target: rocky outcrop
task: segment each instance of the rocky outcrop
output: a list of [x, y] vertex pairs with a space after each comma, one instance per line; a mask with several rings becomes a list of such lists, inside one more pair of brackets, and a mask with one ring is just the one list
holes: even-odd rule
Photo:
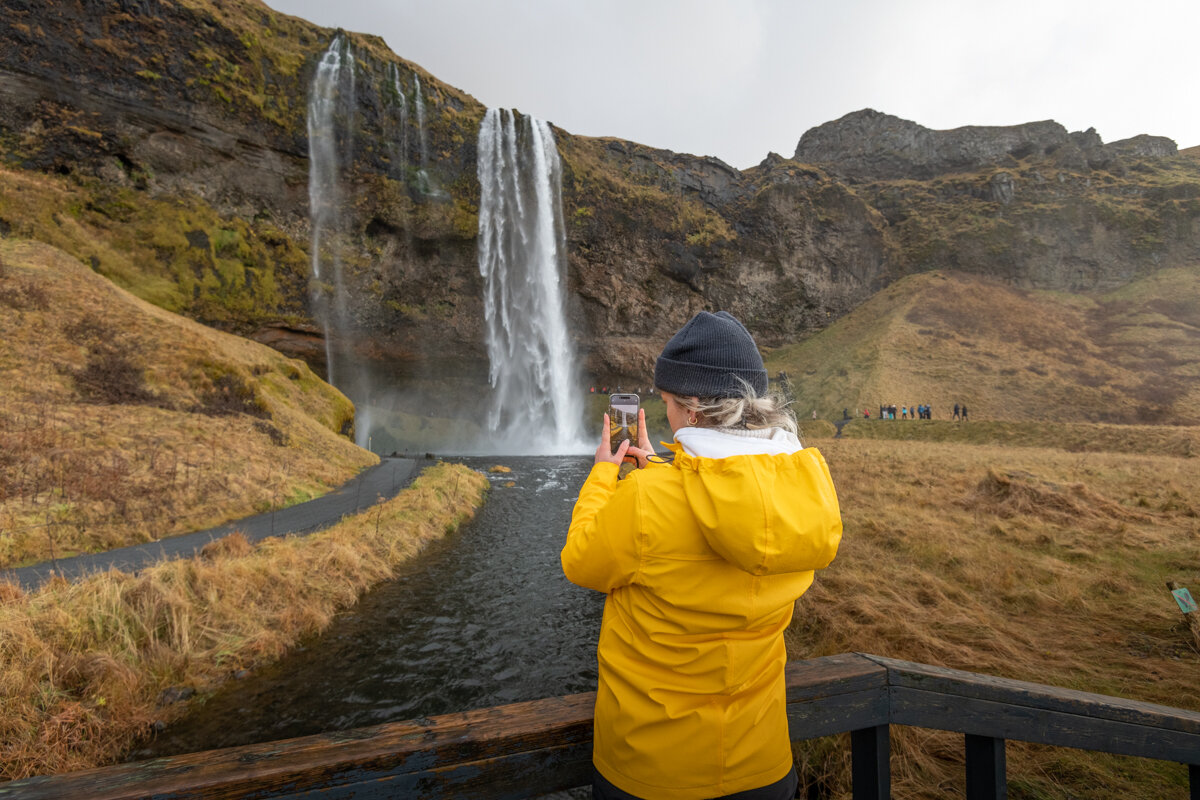
[[866, 108], [815, 128], [802, 135], [794, 156], [797, 161], [823, 165], [832, 173], [852, 180], [929, 179], [942, 174], [976, 170], [985, 166], [1014, 167], [1023, 159], [1047, 160], [1065, 168], [1104, 168], [1121, 156], [1158, 157], [1176, 154], [1175, 143], [1163, 137], [1140, 136], [1105, 146], [1093, 128], [1085, 132], [1070, 133], [1056, 121], [1044, 121], [1012, 126], [969, 126], [943, 131], [929, 129], [913, 122]]

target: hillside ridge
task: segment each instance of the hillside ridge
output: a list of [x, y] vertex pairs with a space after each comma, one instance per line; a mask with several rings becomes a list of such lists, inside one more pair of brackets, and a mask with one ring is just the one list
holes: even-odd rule
[[835, 174], [852, 179], [930, 179], [945, 173], [976, 170], [986, 166], [1015, 167], [1023, 157], [1042, 157], [1060, 168], [1106, 170], [1123, 157], [1160, 158], [1177, 155], [1177, 147], [1170, 138], [1145, 134], [1106, 144], [1093, 127], [1084, 132], [1068, 132], [1064, 126], [1052, 120], [1005, 126], [965, 126], [949, 130], [932, 130], [914, 122], [865, 108], [808, 130], [799, 140], [794, 156], [797, 161], [822, 165]]

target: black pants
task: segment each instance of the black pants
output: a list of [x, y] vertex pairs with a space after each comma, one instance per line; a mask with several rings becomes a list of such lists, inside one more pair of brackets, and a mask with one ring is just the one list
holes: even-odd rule
[[[784, 778], [767, 786], [735, 793], [713, 800], [792, 800], [795, 796], [798, 783], [798, 779], [794, 766]], [[624, 791], [615, 786], [601, 775], [598, 770], [593, 769], [592, 800], [639, 800], [641, 799]]]

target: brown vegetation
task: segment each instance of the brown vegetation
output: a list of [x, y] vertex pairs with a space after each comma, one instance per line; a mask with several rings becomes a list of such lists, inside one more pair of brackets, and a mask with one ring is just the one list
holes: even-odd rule
[[487, 478], [462, 466], [441, 464], [428, 469], [401, 494], [316, 535], [265, 540], [254, 548], [238, 533], [210, 545], [196, 558], [161, 563], [133, 575], [112, 571], [69, 584], [59, 579], [28, 595], [8, 584], [0, 584], [0, 697], [5, 698], [0, 719], [0, 780], [75, 770], [111, 762], [158, 722], [181, 716], [185, 703], [162, 703], [210, 690], [239, 670], [254, 668], [280, 657], [298, 638], [325, 629], [337, 611], [352, 606], [367, 588], [392, 576], [395, 567], [472, 516], [487, 489]]
[[1200, 334], [1194, 304], [1177, 301], [1200, 293], [1200, 268], [1162, 270], [1108, 294], [1094, 297], [1018, 289], [1000, 282], [960, 273], [934, 272], [910, 276], [882, 290], [859, 308], [803, 342], [775, 350], [767, 358], [770, 372], [787, 371], [794, 383], [798, 409], [817, 409], [823, 418], [840, 419], [844, 408], [860, 418], [865, 407], [875, 418], [879, 404], [932, 404], [935, 420], [948, 420], [954, 403], [967, 403], [973, 420], [1041, 421], [1200, 425]]
[[213, 525], [324, 492], [378, 459], [337, 434], [353, 416], [353, 406], [302, 364], [267, 348], [204, 327], [136, 299], [60, 251], [39, 244], [0, 240], [1, 290], [6, 306], [0, 317], [0, 567], [142, 542]]
[[[1200, 691], [1194, 679], [1200, 659], [1165, 581], [1200, 586], [1200, 474], [1191, 458], [973, 444], [837, 439], [817, 443], [828, 459], [842, 505], [846, 533], [838, 557], [800, 602], [788, 638], [793, 659], [856, 651], [1200, 710]], [[1187, 797], [1187, 770], [1177, 765], [1008, 743], [1010, 797], [1069, 798]], [[962, 736], [901, 728], [893, 730], [894, 798], [960, 797], [964, 789]], [[822, 797], [848, 797], [849, 742], [830, 739], [799, 746], [806, 779]]]

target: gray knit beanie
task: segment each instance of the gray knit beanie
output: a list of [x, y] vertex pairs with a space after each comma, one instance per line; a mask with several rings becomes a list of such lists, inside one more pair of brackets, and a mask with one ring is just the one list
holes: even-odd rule
[[656, 387], [676, 395], [709, 398], [741, 397], [743, 393], [743, 386], [737, 379], [745, 380], [759, 396], [765, 395], [768, 387], [767, 372], [752, 336], [738, 320], [724, 310], [716, 313], [701, 311], [685, 324], [668, 342], [656, 362], [654, 380]]

